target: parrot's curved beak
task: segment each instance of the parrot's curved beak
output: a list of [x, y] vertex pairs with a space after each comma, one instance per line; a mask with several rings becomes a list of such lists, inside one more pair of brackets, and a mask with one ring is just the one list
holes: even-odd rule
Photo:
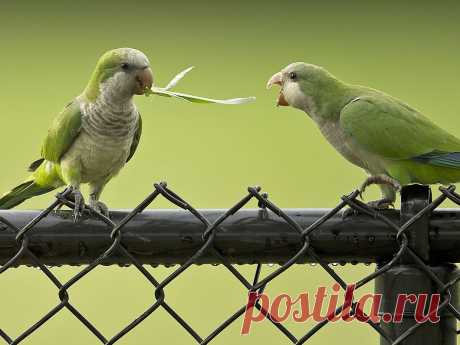
[[146, 67], [138, 71], [135, 78], [136, 80], [135, 94], [139, 95], [143, 95], [146, 91], [147, 89], [151, 89], [151, 88], [153, 84], [153, 75], [152, 71], [150, 67]]
[[282, 86], [282, 73], [280, 72], [278, 72], [271, 77], [267, 83], [266, 88], [269, 89], [274, 85], [276, 84], [277, 85]]
[[281, 88], [277, 102], [277, 106], [288, 106], [289, 104], [286, 100], [283, 93], [283, 85], [282, 72], [278, 72], [271, 77], [267, 83], [266, 87], [269, 89], [275, 84], [281, 86]]

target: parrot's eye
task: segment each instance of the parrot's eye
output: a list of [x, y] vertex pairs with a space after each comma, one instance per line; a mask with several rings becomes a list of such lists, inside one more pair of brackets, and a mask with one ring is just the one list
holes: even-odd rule
[[294, 81], [295, 80], [297, 79], [297, 74], [294, 72], [290, 72], [289, 75], [289, 79]]
[[122, 62], [121, 67], [123, 70], [128, 70], [129, 68], [130, 67], [128, 63], [123, 63]]

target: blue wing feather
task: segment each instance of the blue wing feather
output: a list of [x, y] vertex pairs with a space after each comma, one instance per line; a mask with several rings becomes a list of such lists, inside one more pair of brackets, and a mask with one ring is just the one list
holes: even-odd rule
[[413, 160], [420, 163], [428, 164], [436, 166], [454, 168], [460, 168], [460, 152], [444, 152], [435, 150], [431, 152], [414, 157], [410, 158]]

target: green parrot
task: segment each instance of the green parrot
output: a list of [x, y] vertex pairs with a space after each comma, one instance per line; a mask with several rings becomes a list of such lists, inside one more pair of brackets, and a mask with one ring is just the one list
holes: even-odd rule
[[379, 184], [383, 198], [369, 203], [371, 207], [379, 209], [388, 208], [394, 204], [397, 192], [405, 185], [416, 183], [428, 185], [433, 184], [448, 184], [460, 181], [460, 140], [439, 127], [419, 112], [401, 101], [380, 91], [361, 86], [351, 85], [341, 81], [322, 68], [314, 65], [298, 62], [289, 65], [271, 77], [266, 88], [276, 84], [281, 87], [277, 105], [294, 107], [307, 113], [317, 125], [324, 136], [344, 158], [366, 171], [370, 175], [359, 188], [362, 194], [368, 185]]
[[100, 58], [86, 87], [81, 94], [68, 104], [52, 123], [41, 149], [41, 158], [32, 163], [29, 168], [32, 173], [28, 179], [0, 198], [0, 209], [11, 208], [32, 197], [49, 192], [59, 187], [66, 185], [71, 187], [71, 198], [75, 203], [74, 215], [76, 221], [84, 208], [84, 199], [80, 190], [80, 184], [89, 184], [89, 205], [99, 212], [108, 215], [108, 207], [98, 200], [105, 186], [123, 167], [133, 156], [138, 146], [142, 128], [141, 117], [133, 101], [133, 96], [143, 94], [152, 87], [153, 77], [148, 58], [141, 51], [130, 48], [119, 48], [107, 52]]

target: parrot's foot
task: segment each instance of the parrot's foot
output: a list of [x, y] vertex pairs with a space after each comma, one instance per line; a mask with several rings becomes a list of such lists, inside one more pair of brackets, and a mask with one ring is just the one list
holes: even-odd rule
[[391, 209], [389, 208], [394, 208], [394, 202], [396, 201], [390, 198], [383, 198], [381, 199], [380, 199], [372, 201], [366, 203], [367, 206], [377, 212], [379, 211], [386, 210]]
[[73, 202], [74, 204], [74, 221], [76, 224], [82, 215], [83, 210], [85, 206], [85, 203], [84, 198], [82, 194], [79, 189], [72, 188], [72, 190], [69, 196], [69, 200]]
[[[376, 211], [387, 210], [385, 209], [393, 208], [394, 206], [394, 200], [393, 200], [389, 198], [382, 198], [382, 199], [371, 201], [365, 204], [368, 206], [368, 207]], [[345, 209], [342, 213], [342, 219], [344, 219], [350, 216], [354, 215], [358, 215], [360, 212], [350, 207]]]
[[367, 206], [376, 210], [383, 210], [391, 208], [394, 208], [394, 200], [393, 200], [386, 198], [382, 198], [382, 199], [371, 201], [367, 203]]
[[96, 211], [100, 213], [106, 217], [109, 217], [109, 210], [107, 206], [102, 202], [94, 199], [90, 199], [90, 207], [94, 209]]
[[[359, 189], [359, 194], [362, 200], [362, 195], [368, 186], [375, 184], [382, 185], [387, 185], [391, 187], [396, 191], [394, 192], [399, 192], [402, 188], [400, 183], [396, 180], [388, 176], [389, 175], [379, 174], [381, 175], [376, 175], [370, 176], [366, 179]], [[379, 200], [375, 201], [381, 203], [386, 200], [385, 197], [384, 199]], [[393, 203], [392, 201], [391, 204]]]

